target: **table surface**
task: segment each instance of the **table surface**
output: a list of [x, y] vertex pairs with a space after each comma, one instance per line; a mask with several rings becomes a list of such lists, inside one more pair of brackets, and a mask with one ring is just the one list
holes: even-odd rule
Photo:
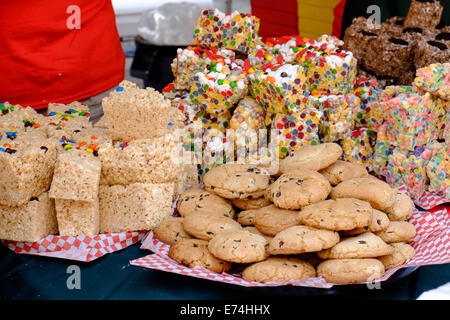
[[[128, 261], [150, 254], [148, 250], [140, 249], [140, 242], [127, 248], [110, 254], [88, 263], [45, 257], [17, 254], [4, 246], [0, 246], [0, 299], [7, 300], [120, 300], [212, 300], [260, 298], [284, 298], [305, 293], [294, 287], [264, 288], [248, 288], [224, 284], [217, 282], [189, 277], [130, 265]], [[450, 281], [450, 264], [420, 267], [409, 275], [390, 283], [381, 283], [379, 288], [369, 289], [366, 285], [350, 286], [339, 286], [339, 292], [321, 289], [309, 292], [308, 295], [335, 296], [344, 299], [389, 300], [414, 300], [423, 292], [437, 287]], [[69, 289], [67, 283], [72, 283], [74, 273], [69, 266], [79, 266], [79, 288]]]

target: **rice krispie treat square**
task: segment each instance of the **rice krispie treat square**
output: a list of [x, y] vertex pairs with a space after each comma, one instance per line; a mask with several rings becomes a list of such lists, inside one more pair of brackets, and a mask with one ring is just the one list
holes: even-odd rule
[[18, 241], [35, 242], [47, 236], [47, 235], [58, 234], [58, 228], [56, 216], [54, 200], [49, 197], [47, 191], [38, 196], [30, 198], [27, 202], [19, 206], [10, 206], [0, 205], [0, 239]]
[[152, 88], [141, 89], [135, 84], [125, 80], [120, 83], [118, 88], [102, 100], [102, 104], [105, 117], [108, 123], [109, 129], [113, 140], [136, 138], [137, 139], [159, 137], [165, 135], [171, 123], [170, 112], [170, 102], [161, 94]]

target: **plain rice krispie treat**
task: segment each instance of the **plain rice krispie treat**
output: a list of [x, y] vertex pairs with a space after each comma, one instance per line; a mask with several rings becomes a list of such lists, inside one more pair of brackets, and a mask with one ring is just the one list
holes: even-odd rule
[[11, 206], [19, 206], [28, 202], [30, 198], [39, 196], [44, 192], [48, 190], [51, 184], [56, 158], [56, 148], [53, 142], [47, 139], [43, 139], [39, 136], [31, 134], [26, 134], [17, 139], [2, 139], [0, 143], [0, 182], [0, 204]]
[[17, 207], [12, 207], [0, 205], [0, 239], [18, 241], [34, 242], [48, 235], [54, 234], [58, 234], [58, 228], [55, 210], [54, 200], [49, 197], [47, 192], [45, 192], [38, 197], [32, 197], [29, 201], [22, 205]]
[[95, 235], [99, 233], [99, 208], [98, 197], [93, 202], [59, 199], [55, 199], [55, 204], [59, 233], [62, 236], [84, 236]]
[[165, 136], [149, 139], [124, 140], [115, 142], [112, 147], [99, 149], [99, 157], [102, 163], [102, 170], [100, 183], [108, 185], [121, 184], [129, 184], [139, 182], [144, 182], [159, 183], [171, 181], [179, 176], [182, 172], [184, 161], [180, 156], [181, 146], [176, 135], [169, 134]]
[[166, 217], [170, 216], [174, 183], [168, 183], [156, 184], [148, 183], [136, 183], [128, 185], [100, 186], [99, 196], [100, 228], [100, 233], [111, 232], [150, 230], [158, 226]]
[[113, 140], [136, 138], [150, 138], [163, 136], [170, 125], [170, 118], [169, 114], [170, 102], [161, 94], [152, 88], [141, 89], [135, 84], [125, 80], [120, 83], [118, 88], [102, 100], [103, 111], [111, 133]]
[[99, 159], [90, 153], [83, 150], [72, 149], [59, 155], [56, 163], [51, 187], [49, 193], [51, 198], [92, 202], [96, 201], [98, 195], [98, 191], [101, 169], [101, 163]]

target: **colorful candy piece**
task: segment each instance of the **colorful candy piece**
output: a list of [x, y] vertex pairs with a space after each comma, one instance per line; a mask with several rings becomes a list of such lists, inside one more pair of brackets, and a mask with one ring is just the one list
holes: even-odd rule
[[316, 145], [320, 143], [319, 134], [319, 126], [321, 121], [322, 113], [316, 109], [312, 108], [306, 108], [298, 112], [290, 114], [275, 114], [271, 127], [274, 130], [278, 130], [279, 152], [279, 157], [282, 158], [286, 157], [289, 153], [304, 145]]
[[194, 31], [193, 42], [195, 45], [211, 47], [225, 48], [238, 51], [244, 53], [248, 53], [249, 49], [254, 45], [258, 38], [259, 24], [260, 22], [258, 18], [249, 14], [245, 14], [235, 11], [231, 13], [223, 13], [216, 9], [214, 10], [204, 10], [198, 19]]

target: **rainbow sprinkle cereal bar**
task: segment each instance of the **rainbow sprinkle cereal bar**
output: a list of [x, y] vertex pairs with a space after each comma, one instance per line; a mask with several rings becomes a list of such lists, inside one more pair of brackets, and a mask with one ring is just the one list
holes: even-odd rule
[[267, 131], [261, 131], [266, 130], [265, 121], [266, 114], [264, 109], [256, 100], [251, 97], [247, 96], [239, 102], [233, 113], [230, 122], [230, 129], [234, 130], [235, 146], [236, 153], [239, 155], [243, 155], [257, 158], [258, 150], [258, 146], [260, 134], [267, 134]]
[[198, 19], [194, 30], [193, 43], [200, 46], [224, 48], [238, 51], [246, 54], [250, 48], [255, 44], [258, 38], [259, 24], [259, 19], [249, 14], [243, 14], [236, 11], [230, 14], [221, 12], [217, 9], [213, 10], [204, 10]]

